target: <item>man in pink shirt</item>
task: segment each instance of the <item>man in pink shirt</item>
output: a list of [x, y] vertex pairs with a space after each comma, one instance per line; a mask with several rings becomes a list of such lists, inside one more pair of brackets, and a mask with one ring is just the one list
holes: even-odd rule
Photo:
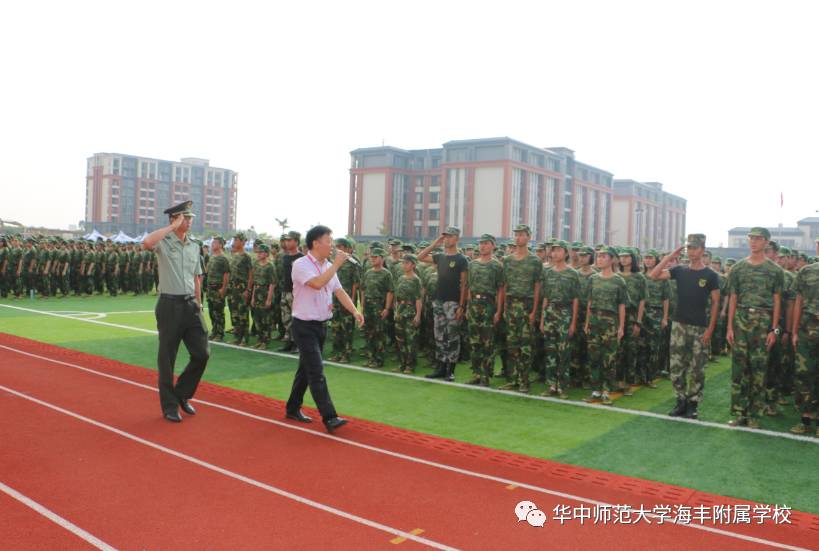
[[292, 336], [299, 350], [299, 364], [286, 407], [286, 418], [308, 423], [313, 420], [301, 412], [300, 408], [308, 386], [328, 432], [332, 432], [348, 422], [338, 417], [330, 396], [323, 372], [322, 352], [326, 336], [327, 323], [332, 317], [333, 296], [354, 316], [361, 327], [364, 319], [340, 284], [336, 272], [351, 256], [338, 249], [333, 264], [327, 260], [332, 249], [332, 232], [329, 227], [318, 225], [308, 230], [305, 240], [308, 251], [307, 255], [295, 261], [292, 266], [293, 302]]

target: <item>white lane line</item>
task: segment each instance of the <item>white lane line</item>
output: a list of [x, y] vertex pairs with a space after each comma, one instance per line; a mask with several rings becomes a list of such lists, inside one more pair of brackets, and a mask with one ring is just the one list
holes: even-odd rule
[[194, 464], [209, 470], [280, 496], [368, 527], [411, 540], [440, 550], [454, 550], [455, 548], [359, 516], [287, 491], [234, 472], [197, 458], [164, 446], [58, 406], [4, 386], [0, 384], [0, 390], [63, 414], [161, 452]]
[[0, 481], [0, 491], [15, 499], [53, 522], [61, 527], [77, 536], [96, 548], [101, 550], [112, 551], [116, 549], [103, 541], [37, 502]]
[[[499, 483], [506, 486], [510, 485], [554, 496], [595, 505], [612, 507], [616, 505], [596, 500], [495, 476], [468, 470], [369, 445], [304, 428], [300, 426], [260, 416], [217, 403], [195, 398], [194, 402], [259, 421], [330, 440], [376, 453], [471, 477]], [[110, 379], [154, 392], [159, 392], [156, 388], [124, 378], [102, 372], [89, 368], [16, 349], [4, 345], [0, 345], [4, 349], [60, 365], [73, 368], [87, 373]], [[679, 526], [703, 530], [717, 534], [785, 549], [800, 550], [804, 549], [776, 542], [703, 525], [691, 524], [680, 524]], [[660, 519], [660, 516], [648, 513], [648, 517]]]
[[[819, 438], [763, 429], [753, 429], [746, 427], [733, 427], [723, 423], [674, 417], [649, 411], [631, 409], [613, 406], [607, 406], [579, 401], [525, 394], [492, 388], [445, 381], [438, 379], [428, 379], [419, 376], [403, 374], [329, 361], [324, 361], [324, 365], [375, 375], [405, 379], [424, 384], [440, 385], [464, 389], [475, 392], [482, 392], [552, 403], [564, 406], [578, 407], [603, 412], [610, 412], [654, 419], [666, 422], [687, 424], [691, 426], [706, 427], [722, 430], [741, 432], [819, 445]], [[0, 304], [3, 307], [77, 321], [95, 324], [154, 335], [159, 334], [154, 330], [88, 319], [76, 318], [38, 310], [9, 305]], [[262, 354], [297, 361], [298, 357], [291, 354], [243, 347], [227, 343], [211, 342], [211, 346], [217, 346], [252, 353]]]

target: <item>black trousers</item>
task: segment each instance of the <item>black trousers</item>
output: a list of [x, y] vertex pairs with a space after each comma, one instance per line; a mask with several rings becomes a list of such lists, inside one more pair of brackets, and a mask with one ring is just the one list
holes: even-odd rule
[[309, 385], [311, 395], [319, 410], [324, 422], [337, 416], [335, 409], [330, 396], [323, 370], [322, 351], [326, 336], [326, 322], [308, 321], [293, 318], [291, 331], [294, 340], [299, 350], [299, 365], [295, 375], [290, 395], [286, 407], [288, 413], [296, 413], [302, 405], [304, 395]]
[[[197, 304], [192, 298], [176, 297], [171, 298], [166, 295], [161, 295], [156, 305], [155, 312], [159, 337], [158, 360], [158, 384], [161, 408], [164, 413], [177, 411], [179, 400], [187, 400], [193, 397], [209, 358], [209, 343], [207, 337], [207, 327], [203, 316]], [[173, 377], [175, 364], [180, 342], [184, 342], [190, 356], [190, 360], [174, 385]]]

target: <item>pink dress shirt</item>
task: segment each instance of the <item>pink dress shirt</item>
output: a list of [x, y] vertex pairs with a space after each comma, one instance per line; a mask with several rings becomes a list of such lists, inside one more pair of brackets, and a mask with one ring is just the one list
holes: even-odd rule
[[328, 283], [320, 289], [314, 289], [306, 285], [308, 281], [318, 276], [331, 267], [331, 263], [327, 260], [320, 262], [309, 253], [305, 256], [297, 259], [292, 265], [293, 299], [293, 317], [305, 321], [325, 321], [332, 318], [332, 300], [335, 290], [342, 287], [335, 273]]

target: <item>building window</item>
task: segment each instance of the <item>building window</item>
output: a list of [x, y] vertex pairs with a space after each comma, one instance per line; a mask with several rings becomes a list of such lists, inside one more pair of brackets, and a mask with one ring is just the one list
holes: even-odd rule
[[430, 209], [429, 212], [429, 219], [432, 220], [438, 221], [439, 219], [439, 209]]
[[416, 204], [420, 204], [423, 203], [423, 193], [421, 192], [416, 192], [415, 195], [415, 202]]
[[557, 172], [561, 172], [561, 163], [559, 159], [550, 158], [549, 161], [549, 166], [550, 170]]
[[428, 226], [428, 234], [429, 238], [437, 238], [439, 233], [439, 226], [437, 225], [432, 225]]
[[429, 202], [434, 204], [435, 203], [439, 203], [439, 192], [430, 192], [429, 197]]
[[414, 220], [417, 221], [419, 221], [423, 220], [423, 209], [415, 209], [415, 216]]

